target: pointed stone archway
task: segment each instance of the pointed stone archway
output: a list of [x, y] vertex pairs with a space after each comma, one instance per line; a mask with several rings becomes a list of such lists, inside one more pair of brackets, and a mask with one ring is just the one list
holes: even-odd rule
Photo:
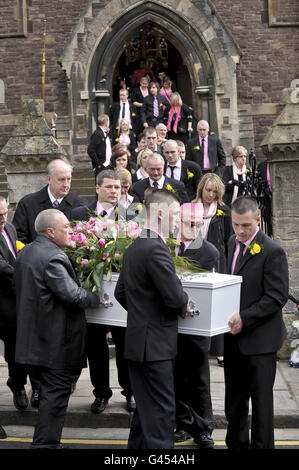
[[192, 99], [195, 115], [210, 121], [211, 130], [221, 138], [228, 153], [238, 143], [239, 137], [237, 103], [236, 66], [240, 57], [240, 49], [216, 13], [210, 1], [204, 0], [191, 1], [187, 0], [142, 1], [126, 0], [111, 0], [107, 2], [92, 1], [85, 11], [72, 38], [61, 57], [61, 63], [69, 79], [69, 98], [74, 155], [78, 156], [86, 146], [90, 135], [96, 127], [96, 116], [100, 113], [106, 112], [112, 100], [112, 84], [114, 69], [124, 49], [130, 40], [134, 31], [150, 22], [160, 28], [167, 39], [177, 50], [183, 59], [189, 74], [192, 88]]

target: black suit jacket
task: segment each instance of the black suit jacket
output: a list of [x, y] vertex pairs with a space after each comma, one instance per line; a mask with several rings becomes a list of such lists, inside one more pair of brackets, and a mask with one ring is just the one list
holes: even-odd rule
[[127, 359], [138, 362], [157, 361], [173, 359], [177, 354], [178, 315], [183, 315], [186, 311], [188, 296], [183, 290], [181, 283], [175, 272], [175, 267], [167, 246], [157, 234], [149, 230], [144, 230], [141, 234], [125, 252], [123, 266], [115, 290], [115, 297], [128, 312], [124, 354]]
[[[166, 187], [169, 183], [177, 193], [181, 201], [181, 203], [189, 202], [188, 194], [187, 193], [185, 187], [183, 183], [174, 179], [166, 177], [165, 175], [165, 178], [163, 188], [164, 188], [168, 189]], [[133, 191], [138, 197], [141, 202], [145, 201], [144, 200], [144, 193], [147, 188], [151, 187], [150, 184], [149, 178], [144, 179], [136, 181], [133, 186]]]
[[[119, 115], [121, 111], [122, 107], [122, 102], [118, 102], [111, 105], [109, 110], [110, 126], [110, 130], [113, 134], [117, 128], [119, 120]], [[138, 120], [137, 122], [138, 116], [137, 109], [133, 103], [129, 102], [130, 116], [131, 124], [134, 134], [136, 134], [138, 126]]]
[[106, 138], [110, 137], [106, 137], [102, 129], [99, 126], [91, 136], [90, 141], [88, 148], [88, 154], [91, 159], [92, 165], [95, 170], [99, 165], [103, 165], [106, 159]]
[[[35, 219], [42, 210], [54, 208], [48, 194], [47, 185], [39, 191], [24, 196], [18, 203], [12, 222], [17, 231], [18, 237], [19, 240], [26, 244], [32, 242], [36, 237], [36, 232], [34, 227]], [[59, 207], [59, 210], [64, 213], [66, 217], [70, 220], [70, 215], [73, 208], [87, 203], [86, 199], [78, 197], [74, 192], [69, 192], [69, 194], [64, 197]]]
[[[210, 160], [211, 168], [211, 172], [214, 172], [222, 176], [223, 169], [226, 164], [226, 155], [223, 149], [221, 141], [217, 138], [213, 136], [208, 136], [208, 155]], [[199, 139], [198, 135], [188, 143], [186, 159], [194, 161], [199, 164], [202, 169], [204, 168], [203, 154], [202, 149], [199, 144]], [[196, 148], [200, 146], [200, 149]]]
[[218, 250], [220, 255], [219, 264], [219, 273], [226, 273], [227, 265], [227, 244], [229, 239], [233, 232], [231, 220], [230, 208], [227, 206], [223, 206], [217, 205], [217, 214], [218, 210], [222, 211], [224, 215], [218, 215], [213, 216], [210, 222], [207, 236], [207, 240], [215, 246]]
[[[16, 320], [15, 293], [13, 286], [13, 278], [15, 262], [15, 259], [11, 252], [5, 238], [0, 231], [0, 299], [1, 297], [0, 306], [0, 327], [16, 326]], [[16, 252], [16, 246], [17, 234], [14, 226], [6, 222], [5, 229], [10, 240]]]
[[[281, 347], [286, 335], [286, 331], [282, 316], [282, 308], [286, 303], [288, 299], [288, 265], [284, 250], [260, 230], [254, 241], [262, 247], [260, 253], [253, 254], [247, 249], [239, 268], [233, 274], [242, 276], [240, 308], [240, 313], [243, 323], [243, 330], [235, 336], [237, 343], [242, 354], [247, 355], [263, 354], [276, 352]], [[235, 245], [235, 234], [229, 239], [228, 250], [228, 269], [230, 274]]]
[[[180, 181], [184, 183], [188, 195], [189, 201], [195, 200], [198, 185], [202, 177], [202, 171], [200, 167], [197, 163], [191, 161], [185, 160], [181, 160], [181, 172]], [[168, 165], [166, 161], [165, 169], [165, 173], [166, 173]]]
[[[140, 112], [140, 116], [143, 125], [146, 121], [150, 125], [154, 117], [154, 108], [153, 110], [154, 96], [150, 93], [144, 100]], [[170, 108], [170, 104], [164, 96], [160, 94], [157, 95], [159, 113], [158, 118], [160, 122], [167, 120], [168, 113]], [[165, 110], [162, 109], [165, 105]]]
[[[238, 185], [238, 196], [240, 196], [244, 193], [242, 188], [239, 188], [240, 184], [239, 181], [234, 179], [233, 169], [233, 165], [229, 165], [224, 168], [222, 176], [223, 181], [225, 185], [225, 193], [223, 199], [225, 203], [226, 204], [230, 206], [231, 204], [234, 192], [234, 187]], [[233, 181], [230, 184], [229, 181]]]
[[54, 243], [46, 237], [39, 234], [34, 242], [28, 245], [21, 250], [16, 263], [14, 275], [16, 289], [17, 309], [17, 325], [16, 362], [56, 369], [77, 369], [86, 366], [85, 341], [86, 318], [84, 308], [96, 308], [99, 304], [99, 297], [81, 288], [77, 275], [67, 255]]

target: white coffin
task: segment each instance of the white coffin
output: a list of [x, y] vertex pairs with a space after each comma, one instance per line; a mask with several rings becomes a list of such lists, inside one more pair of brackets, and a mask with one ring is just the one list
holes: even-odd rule
[[[240, 293], [242, 277], [238, 276], [216, 273], [205, 273], [181, 277], [183, 287], [194, 304], [194, 316], [188, 316], [184, 319], [179, 317], [179, 333], [206, 336], [214, 336], [229, 331], [228, 320], [232, 314], [239, 312], [240, 302]], [[127, 319], [127, 313], [114, 297], [114, 289], [118, 278], [118, 274], [114, 274], [109, 282], [103, 281], [103, 291], [105, 307], [103, 305], [99, 308], [86, 310], [86, 322], [125, 327]]]

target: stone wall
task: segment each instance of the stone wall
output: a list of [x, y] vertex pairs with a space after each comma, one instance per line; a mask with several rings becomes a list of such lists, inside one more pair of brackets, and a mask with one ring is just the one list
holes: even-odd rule
[[[0, 148], [6, 143], [19, 119], [21, 112], [21, 94], [37, 98], [41, 98], [41, 69], [43, 20], [47, 18], [45, 112], [55, 112], [59, 115], [66, 115], [70, 112], [68, 100], [68, 84], [65, 73], [57, 62], [74, 34], [80, 39], [81, 32], [76, 29], [80, 18], [84, 17], [86, 27], [110, 0], [52, 0], [48, 3], [41, 0], [0, 0], [1, 15], [0, 20], [0, 76], [5, 88], [5, 102], [0, 102]], [[295, 23], [291, 26], [269, 27], [269, 12], [268, 7], [272, 3], [265, 0], [214, 0], [207, 3], [214, 6], [225, 26], [231, 33], [243, 52], [237, 70], [238, 104], [247, 106], [247, 113], [253, 121], [254, 135], [251, 140], [255, 146], [259, 145], [276, 115], [268, 104], [278, 106], [280, 102], [280, 90], [289, 86], [294, 79], [299, 78], [298, 63], [299, 39], [299, 28]], [[294, 8], [294, 0], [285, 0], [283, 14], [277, 11], [277, 19], [285, 24]], [[201, 8], [204, 2], [200, 0], [186, 0], [185, 3]]]

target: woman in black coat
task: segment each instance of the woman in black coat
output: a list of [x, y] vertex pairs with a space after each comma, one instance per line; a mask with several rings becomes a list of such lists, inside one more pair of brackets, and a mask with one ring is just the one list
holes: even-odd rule
[[[214, 173], [206, 173], [202, 178], [198, 186], [195, 200], [193, 202], [198, 204], [203, 215], [204, 224], [202, 230], [202, 237], [212, 243], [219, 251], [220, 256], [219, 263], [219, 273], [226, 273], [227, 245], [228, 240], [233, 233], [231, 221], [230, 209], [223, 201], [223, 197], [225, 190], [224, 184], [219, 176]], [[222, 366], [224, 364], [223, 359], [223, 335], [213, 336], [212, 345], [217, 356], [218, 364]]]
[[235, 146], [232, 151], [233, 164], [225, 167], [222, 176], [223, 181], [225, 185], [225, 192], [223, 200], [227, 205], [231, 206], [232, 202], [238, 197], [242, 195], [246, 194], [246, 185], [249, 174], [249, 170], [246, 166], [247, 154], [247, 149], [242, 146]]
[[143, 131], [144, 129], [143, 125], [141, 121], [140, 111], [144, 100], [149, 94], [148, 85], [149, 87], [149, 82], [148, 78], [145, 76], [141, 78], [140, 82], [140, 86], [134, 88], [131, 94], [131, 101], [137, 109], [138, 117], [137, 121], [138, 125], [137, 134]]
[[192, 126], [192, 122], [193, 118], [191, 109], [187, 105], [182, 102], [182, 98], [178, 92], [173, 92], [170, 97], [170, 104], [171, 106], [168, 115], [167, 125], [168, 135], [168, 139], [180, 140], [187, 144], [188, 140], [188, 131], [193, 132]]

